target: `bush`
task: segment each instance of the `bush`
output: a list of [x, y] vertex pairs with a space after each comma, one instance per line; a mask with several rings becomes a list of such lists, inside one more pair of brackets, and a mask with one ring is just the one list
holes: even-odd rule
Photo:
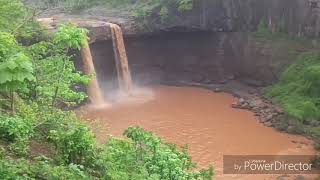
[[305, 134], [312, 137], [316, 142], [316, 146], [319, 147], [320, 141], [320, 77], [320, 53], [304, 53], [298, 57], [297, 61], [293, 64], [283, 73], [279, 83], [267, 89], [267, 96], [272, 97], [284, 107], [285, 114], [276, 125], [280, 130], [284, 130], [290, 133]]
[[196, 166], [192, 163], [191, 158], [188, 154], [186, 148], [178, 150], [174, 144], [165, 143], [158, 137], [152, 133], [137, 127], [127, 129], [124, 134], [132, 141], [128, 141], [111, 138], [106, 145], [102, 154], [102, 164], [105, 164], [106, 170], [106, 175], [107, 179], [181, 179], [188, 179], [211, 180], [213, 176], [213, 168], [203, 169], [197, 172], [193, 171]]
[[31, 162], [27, 160], [22, 158], [20, 159], [16, 159], [0, 158], [0, 179], [7, 180], [14, 180], [37, 179], [45, 179], [49, 180], [64, 179], [77, 179], [81, 180], [90, 179], [88, 175], [83, 172], [79, 167], [74, 165], [66, 166], [58, 166], [52, 165], [52, 163], [49, 159], [45, 158], [40, 158], [35, 160], [35, 162]]
[[298, 57], [298, 60], [287, 69], [283, 74], [280, 80], [280, 82], [267, 90], [267, 95], [274, 98], [283, 105], [286, 113], [293, 118], [300, 119], [298, 120], [304, 121], [308, 124], [312, 120], [320, 120], [320, 88], [319, 84], [320, 66], [320, 53], [304, 53]]
[[33, 133], [33, 126], [32, 121], [28, 119], [24, 119], [18, 116], [11, 116], [4, 115], [0, 116], [0, 135], [1, 139], [11, 144], [11, 149], [18, 153], [26, 153], [27, 147], [28, 142]]
[[134, 179], [152, 179], [150, 174], [147, 172], [146, 167], [142, 164], [137, 163], [136, 158], [136, 153], [134, 149], [133, 144], [129, 141], [114, 138], [110, 138], [104, 148], [100, 155], [101, 159], [97, 161], [98, 167], [99, 165], [102, 173], [101, 176], [107, 179], [114, 180], [121, 179], [125, 180]]
[[70, 24], [71, 25], [61, 25], [58, 30], [58, 31], [54, 37], [53, 42], [41, 42], [33, 45], [28, 48], [28, 52], [33, 59], [33, 64], [35, 67], [36, 82], [30, 83], [30, 88], [32, 93], [29, 97], [45, 106], [49, 104], [55, 106], [54, 105], [71, 107], [77, 105], [87, 98], [87, 95], [83, 92], [76, 91], [75, 86], [88, 84], [90, 81], [90, 77], [85, 75], [81, 72], [77, 71], [72, 60], [72, 56], [68, 56], [67, 52], [72, 49], [80, 49], [81, 45], [87, 42], [87, 30], [75, 26]]
[[0, 5], [1, 3], [0, 10], [0, 31], [9, 32], [10, 32], [16, 29], [19, 24], [23, 22], [23, 18], [26, 14], [26, 10], [20, 0], [0, 0]]
[[96, 148], [95, 143], [95, 139], [93, 133], [85, 126], [81, 124], [76, 123], [72, 124], [71, 123], [67, 126], [56, 130], [51, 130], [49, 135], [49, 139], [53, 142], [55, 146], [59, 156], [60, 156], [64, 163], [69, 164], [74, 163], [72, 164], [86, 165], [90, 164], [94, 158]]

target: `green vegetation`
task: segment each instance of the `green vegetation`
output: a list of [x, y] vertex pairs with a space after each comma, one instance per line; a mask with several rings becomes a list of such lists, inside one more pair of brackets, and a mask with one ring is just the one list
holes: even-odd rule
[[286, 70], [283, 74], [280, 82], [271, 89], [268, 94], [271, 96], [276, 97], [283, 105], [285, 109], [289, 116], [302, 120], [306, 121], [314, 119], [320, 119], [320, 75], [320, 53], [305, 53], [300, 56], [297, 61]]
[[276, 40], [274, 41], [284, 40], [302, 43], [305, 43], [311, 40], [301, 36], [297, 36], [296, 34], [292, 35], [289, 34], [286, 29], [284, 23], [284, 21], [280, 21], [279, 23], [272, 25], [274, 27], [268, 27], [267, 23], [263, 20], [258, 24], [257, 29], [253, 34], [255, 38], [263, 40]]
[[[287, 67], [281, 75], [278, 82], [272, 86], [267, 88], [265, 92], [267, 96], [273, 99], [283, 107], [284, 113], [275, 124], [277, 129], [291, 133], [306, 135], [312, 137], [316, 143], [316, 149], [320, 150], [320, 77], [320, 53], [313, 51], [317, 45], [318, 39], [308, 39], [304, 37], [298, 37], [295, 35], [289, 35], [284, 29], [283, 21], [275, 26], [272, 31], [263, 21], [261, 21], [253, 35], [255, 41], [264, 44], [271, 45], [272, 51], [272, 63], [280, 67]], [[320, 157], [315, 162], [316, 164], [320, 162]]]
[[[105, 177], [108, 179], [178, 179], [212, 179], [213, 173], [212, 167], [207, 170], [201, 170], [198, 172], [192, 172], [192, 170], [196, 165], [191, 162], [191, 158], [187, 154], [186, 148], [184, 148], [180, 151], [172, 144], [164, 143], [161, 139], [150, 132], [147, 132], [142, 129], [137, 127], [133, 127], [126, 130], [124, 133], [131, 141], [128, 141], [112, 138], [108, 142], [105, 146], [102, 152], [103, 162], [109, 170]], [[131, 174], [126, 173], [131, 171]]]
[[[59, 26], [58, 31], [54, 34], [46, 33], [33, 19], [33, 13], [26, 8], [17, 0], [0, 0], [1, 5], [0, 10], [0, 179], [93, 179], [125, 180], [134, 179], [140, 180], [173, 179], [208, 180], [213, 178], [213, 168], [196, 170], [186, 149], [164, 142], [154, 134], [137, 127], [126, 130], [124, 134], [127, 138], [121, 139], [110, 137], [105, 145], [97, 145], [95, 137], [91, 130], [79, 120], [75, 113], [67, 110], [78, 106], [87, 99], [86, 93], [78, 90], [77, 86], [82, 86], [89, 83], [90, 77], [79, 72], [74, 68], [72, 50], [78, 50], [87, 40], [88, 31], [71, 24]], [[33, 34], [40, 32], [37, 36]]]
[[314, 46], [317, 39], [312, 40], [302, 37], [298, 37], [294, 35], [290, 35], [284, 30], [282, 22], [276, 25], [273, 31], [262, 20], [257, 28], [257, 31], [253, 33], [253, 36], [256, 41], [265, 44], [271, 44], [273, 54], [272, 55], [272, 63], [282, 66], [287, 67], [279, 78], [279, 82], [266, 89], [266, 95], [282, 105], [285, 113], [275, 125], [278, 129], [292, 133], [302, 134], [313, 137], [317, 144], [317, 148], [320, 148], [320, 84], [319, 85], [320, 79], [320, 53], [314, 52], [307, 52], [314, 48]]
[[320, 53], [309, 53], [305, 53], [299, 56], [296, 62], [290, 66], [283, 74], [279, 82], [272, 87], [267, 90], [267, 95], [276, 99], [284, 108], [286, 115], [280, 123], [278, 128], [294, 133], [298, 133], [307, 134], [313, 137], [320, 142], [320, 83]]
[[269, 29], [267, 25], [264, 21], [261, 21], [257, 27], [256, 33], [255, 31], [254, 33], [255, 37], [260, 38], [264, 38], [269, 39], [273, 37], [273, 34]]

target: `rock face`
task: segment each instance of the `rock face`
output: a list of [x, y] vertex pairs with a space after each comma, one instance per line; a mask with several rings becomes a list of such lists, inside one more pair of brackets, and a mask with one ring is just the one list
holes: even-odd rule
[[144, 19], [143, 23], [124, 10], [110, 9], [102, 7], [95, 7], [85, 10], [78, 15], [67, 15], [61, 12], [54, 11], [48, 12], [45, 16], [53, 16], [58, 19], [65, 19], [65, 17], [77, 17], [81, 16], [80, 20], [89, 19], [93, 19], [105, 22], [110, 22], [118, 24], [123, 28], [124, 34], [130, 35], [144, 34], [165, 31], [188, 31], [186, 32], [195, 31], [228, 32], [246, 32], [255, 31], [259, 23], [263, 21], [270, 29], [275, 30], [280, 28], [292, 34], [308, 36], [312, 37], [319, 36], [320, 28], [320, 0], [195, 0], [191, 11], [179, 12], [176, 7], [169, 7], [168, 18], [161, 18], [156, 10], [149, 18]]
[[[217, 83], [224, 83], [230, 80], [236, 79], [252, 86], [263, 86], [268, 85], [276, 80], [285, 66], [295, 60], [295, 55], [302, 51], [309, 50], [307, 46], [299, 47], [290, 42], [281, 42], [281, 47], [277, 47], [275, 42], [270, 41], [260, 42], [253, 38], [249, 33], [241, 32], [165, 32], [148, 36], [127, 37], [125, 40], [131, 72], [136, 83], [155, 83], [153, 84], [180, 81], [208, 84]], [[114, 77], [115, 68], [111, 40], [95, 42], [91, 44], [97, 71], [101, 79], [110, 81], [109, 77]]]
[[204, 30], [218, 32], [235, 32], [254, 31], [262, 20], [272, 29], [281, 28], [286, 30], [290, 33], [314, 37], [315, 36], [319, 36], [320, 28], [320, 1], [318, 0], [200, 0], [198, 1], [194, 1], [194, 7], [192, 11], [186, 12], [179, 12], [173, 7], [169, 13], [169, 18], [163, 21], [160, 17], [156, 18], [157, 15], [151, 17], [152, 21], [148, 25], [149, 29], [156, 30], [164, 30], [168, 31], [177, 30], [184, 30], [188, 31], [193, 30]]
[[320, 0], [201, 0], [195, 1], [193, 10], [186, 12], [180, 12], [175, 8], [169, 8], [169, 17], [164, 20], [157, 14], [150, 16], [143, 27], [140, 21], [128, 15], [124, 16], [102, 8], [98, 10], [93, 8], [82, 12], [81, 18], [62, 14], [55, 14], [56, 22], [48, 23], [54, 26], [60, 22], [74, 22], [89, 29], [95, 63], [98, 73], [98, 78], [104, 81], [114, 79], [115, 69], [112, 49], [110, 28], [107, 22], [118, 23], [122, 28], [126, 37], [125, 41], [128, 52], [129, 63], [133, 73], [133, 79], [141, 83], [157, 83], [177, 81], [187, 81], [207, 84], [214, 83], [224, 83], [229, 80], [236, 79], [253, 86], [263, 86], [268, 85], [277, 80], [283, 69], [294, 60], [297, 54], [305, 51], [314, 50], [314, 47], [300, 46], [290, 42], [283, 42], [278, 46], [272, 41], [258, 41], [252, 37], [250, 32], [255, 31], [259, 23], [264, 22], [270, 30], [282, 29], [290, 34], [301, 36], [318, 37], [320, 30]]

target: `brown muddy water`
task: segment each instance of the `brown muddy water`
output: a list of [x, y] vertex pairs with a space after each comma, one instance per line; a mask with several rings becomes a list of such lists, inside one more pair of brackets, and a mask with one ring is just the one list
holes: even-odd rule
[[248, 111], [231, 108], [231, 104], [238, 100], [231, 95], [223, 93], [215, 93], [209, 90], [198, 88], [184, 87], [155, 86], [150, 88], [152, 95], [148, 94], [147, 100], [142, 96], [130, 101], [121, 101], [115, 102], [112, 106], [98, 109], [84, 108], [83, 117], [88, 119], [101, 143], [107, 139], [108, 135], [121, 136], [123, 131], [130, 126], [138, 125], [154, 132], [167, 141], [181, 145], [188, 144], [190, 153], [194, 160], [199, 166], [203, 167], [213, 164], [216, 170], [216, 179], [275, 179], [280, 175], [222, 175], [222, 165], [223, 155], [278, 155], [282, 154], [299, 155], [311, 155], [315, 153], [312, 142], [301, 136], [296, 136], [278, 132], [275, 129], [266, 127], [258, 123], [253, 113]]

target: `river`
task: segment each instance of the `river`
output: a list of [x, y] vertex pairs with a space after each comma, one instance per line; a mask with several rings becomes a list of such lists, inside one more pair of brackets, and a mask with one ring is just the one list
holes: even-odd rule
[[281, 154], [298, 155], [310, 155], [315, 153], [312, 141], [300, 136], [291, 135], [279, 132], [272, 128], [266, 127], [259, 123], [253, 113], [245, 110], [231, 108], [231, 104], [238, 100], [231, 95], [223, 93], [215, 93], [212, 91], [200, 88], [164, 86], [159, 85], [151, 87], [147, 97], [140, 96], [130, 101], [118, 101], [109, 107], [97, 109], [85, 108], [83, 115], [90, 123], [98, 139], [101, 143], [105, 141], [109, 134], [116, 136], [121, 136], [122, 132], [130, 126], [138, 125], [157, 134], [167, 141], [181, 145], [188, 144], [190, 153], [193, 159], [200, 167], [204, 167], [213, 164], [217, 174], [215, 179], [275, 179], [275, 175], [224, 175], [222, 172], [222, 165], [223, 155], [277, 155]]

